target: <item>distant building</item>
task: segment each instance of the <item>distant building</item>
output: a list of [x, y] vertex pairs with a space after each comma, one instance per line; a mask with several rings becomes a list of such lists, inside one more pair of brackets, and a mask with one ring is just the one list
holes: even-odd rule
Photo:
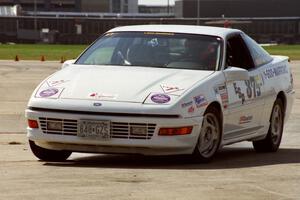
[[96, 12], [115, 13], [138, 13], [138, 0], [79, 0], [80, 6], [81, 7], [80, 10], [82, 12]]
[[80, 4], [78, 5], [80, 12], [110, 12], [110, 0], [80, 0], [76, 3]]
[[153, 13], [174, 13], [174, 6], [170, 6], [158, 5], [139, 5], [138, 9], [139, 11], [139, 13], [150, 13], [148, 14]]
[[35, 7], [34, 1], [35, 3], [36, 1], [36, 7], [37, 11], [67, 11], [71, 12], [76, 11], [80, 11], [80, 0], [0, 0], [0, 5], [20, 5], [23, 11], [34, 11]]
[[0, 6], [5, 6], [20, 5], [23, 11], [34, 11], [35, 7], [34, 2], [36, 2], [36, 7], [37, 11], [41, 11], [42, 12], [46, 11], [55, 12], [91, 12], [114, 13], [138, 13], [138, 0], [0, 0]]
[[20, 7], [16, 5], [12, 6], [0, 6], [0, 16], [18, 16], [20, 13]]
[[138, 13], [138, 0], [110, 0], [110, 12], [115, 13]]
[[[227, 17], [300, 17], [300, 0], [176, 0], [175, 3], [175, 13], [176, 17], [195, 18], [199, 15], [201, 18], [220, 17], [224, 16]], [[199, 4], [199, 13], [198, 10], [198, 2]]]

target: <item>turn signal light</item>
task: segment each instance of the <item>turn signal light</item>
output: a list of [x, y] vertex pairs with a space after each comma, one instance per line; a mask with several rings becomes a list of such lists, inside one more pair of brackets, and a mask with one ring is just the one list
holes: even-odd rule
[[38, 121], [36, 120], [32, 120], [28, 119], [28, 126], [31, 128], [35, 129], [39, 128]]
[[191, 133], [193, 129], [192, 125], [187, 127], [183, 127], [169, 128], [160, 128], [159, 133], [158, 135], [163, 136], [167, 136], [180, 135], [184, 135], [191, 134]]

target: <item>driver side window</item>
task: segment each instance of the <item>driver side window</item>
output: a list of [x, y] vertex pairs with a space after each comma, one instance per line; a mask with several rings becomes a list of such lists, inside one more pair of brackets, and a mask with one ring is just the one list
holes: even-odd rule
[[248, 70], [255, 67], [251, 56], [248, 49], [241, 36], [239, 35], [234, 35], [227, 40], [227, 44], [226, 63], [227, 67], [230, 66], [242, 68]]

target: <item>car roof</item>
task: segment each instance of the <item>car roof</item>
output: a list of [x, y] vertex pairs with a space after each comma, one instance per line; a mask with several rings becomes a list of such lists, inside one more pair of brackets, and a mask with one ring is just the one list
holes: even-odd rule
[[226, 28], [208, 26], [204, 26], [186, 25], [134, 25], [130, 26], [125, 26], [119, 27], [112, 29], [107, 32], [132, 32], [130, 31], [139, 32], [156, 32], [177, 33], [198, 34], [203, 35], [216, 36], [220, 37], [224, 39], [227, 35], [232, 33], [241, 32], [241, 31], [236, 29]]

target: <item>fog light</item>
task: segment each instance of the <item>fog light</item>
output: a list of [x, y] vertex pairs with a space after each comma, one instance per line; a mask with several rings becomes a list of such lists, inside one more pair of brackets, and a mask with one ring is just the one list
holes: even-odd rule
[[143, 136], [147, 135], [147, 128], [144, 126], [131, 126], [130, 129], [130, 134], [133, 135], [143, 135]]
[[35, 120], [28, 119], [28, 126], [31, 128], [35, 129], [39, 128], [38, 122], [39, 121]]
[[193, 127], [191, 126], [187, 126], [189, 127], [184, 127], [168, 128], [160, 128], [159, 133], [158, 135], [163, 136], [167, 136], [180, 135], [184, 135], [191, 134]]
[[49, 121], [51, 122], [47, 122], [47, 130], [62, 131], [63, 127], [63, 126], [62, 122], [61, 122]]

